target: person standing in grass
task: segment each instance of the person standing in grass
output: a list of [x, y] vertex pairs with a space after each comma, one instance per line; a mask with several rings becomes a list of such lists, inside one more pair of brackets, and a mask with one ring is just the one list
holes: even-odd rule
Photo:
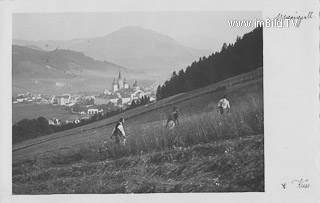
[[179, 125], [179, 118], [180, 112], [178, 108], [177, 107], [173, 107], [173, 111], [168, 115], [168, 117], [166, 126], [167, 128], [171, 121], [173, 123], [173, 127], [172, 128], [176, 125]]
[[120, 140], [122, 140], [122, 144], [125, 145], [126, 141], [126, 137], [123, 125], [125, 120], [123, 119], [125, 118], [120, 118], [113, 131], [111, 136], [111, 140], [113, 138], [115, 138], [116, 142], [116, 144], [120, 144]]
[[226, 98], [226, 95], [223, 96], [223, 97], [219, 102], [217, 106], [218, 106], [218, 113], [220, 113], [222, 115], [226, 113], [226, 112], [230, 113], [230, 106], [229, 102]]

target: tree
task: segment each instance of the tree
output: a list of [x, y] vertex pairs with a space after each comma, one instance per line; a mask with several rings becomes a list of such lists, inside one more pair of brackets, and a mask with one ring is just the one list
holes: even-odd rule
[[12, 131], [12, 138], [13, 143], [42, 136], [50, 134], [53, 132], [47, 120], [43, 117], [38, 117], [40, 118], [29, 120], [31, 119], [25, 119], [21, 120], [14, 125], [13, 124]]
[[149, 97], [146, 95], [142, 97], [141, 100], [140, 105], [145, 105], [150, 102], [150, 97]]
[[237, 36], [236, 41], [237, 42], [241, 40], [241, 37], [239, 36]]
[[227, 44], [225, 42], [222, 47], [221, 52], [225, 51], [227, 48]]
[[161, 86], [159, 85], [156, 91], [156, 100], [161, 100]]
[[38, 117], [36, 121], [37, 121], [38, 127], [40, 131], [41, 135], [40, 133], [40, 136], [51, 134], [53, 132], [49, 125], [49, 123], [47, 119], [43, 117]]
[[77, 103], [73, 105], [71, 109], [72, 111], [76, 112], [80, 112], [81, 110], [81, 106]]
[[117, 102], [118, 105], [122, 105], [123, 101], [122, 103], [122, 98], [119, 98]]
[[198, 62], [195, 61], [184, 70], [186, 71], [180, 70], [178, 74], [174, 71], [170, 79], [165, 81], [163, 85], [159, 85], [156, 94], [157, 101], [176, 94], [193, 90], [214, 83], [221, 81], [234, 76], [254, 70], [263, 66], [263, 58], [262, 27], [259, 27], [241, 37], [237, 36], [235, 44], [230, 44], [224, 43], [220, 52], [216, 52], [208, 57], [200, 57]]
[[134, 108], [138, 106], [137, 105], [135, 101], [136, 100], [132, 100], [130, 107], [130, 108]]

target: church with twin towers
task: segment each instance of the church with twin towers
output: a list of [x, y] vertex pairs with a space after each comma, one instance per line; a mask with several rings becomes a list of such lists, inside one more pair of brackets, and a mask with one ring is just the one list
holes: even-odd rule
[[104, 90], [103, 94], [101, 94], [95, 97], [94, 104], [97, 105], [102, 105], [110, 103], [112, 103], [117, 106], [122, 106], [126, 104], [130, 105], [133, 100], [137, 100], [142, 98], [142, 97], [148, 95], [143, 91], [142, 91], [138, 85], [137, 81], [135, 81], [132, 88], [131, 89], [127, 82], [125, 77], [124, 79], [121, 74], [121, 70], [119, 70], [118, 79], [114, 78], [114, 79], [111, 85], [111, 91], [106, 89]]
[[[126, 78], [123, 79], [121, 74], [121, 70], [119, 70], [119, 74], [117, 80], [115, 79], [117, 78], [114, 78], [111, 89], [113, 93], [114, 93], [119, 90], [126, 89], [130, 89], [130, 87], [126, 80]], [[137, 84], [137, 81], [135, 81], [135, 83], [133, 85], [133, 90], [135, 91], [139, 90], [139, 88]]]

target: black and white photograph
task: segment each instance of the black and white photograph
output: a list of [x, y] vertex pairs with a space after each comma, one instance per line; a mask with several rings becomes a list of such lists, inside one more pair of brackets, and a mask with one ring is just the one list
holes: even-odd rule
[[234, 21], [244, 19], [261, 19], [262, 12], [219, 11], [215, 12], [146, 12], [18, 14], [13, 14], [12, 69], [12, 123], [13, 162], [12, 168], [13, 194], [43, 194], [174, 193], [210, 192], [264, 192], [264, 120], [263, 97], [263, 50], [262, 27], [251, 28], [231, 27]]
[[0, 40], [7, 33], [9, 38], [3, 47], [10, 47], [3, 58], [7, 63], [0, 63], [7, 71], [3, 95], [7, 101], [1, 108], [7, 112], [3, 123], [5, 146], [1, 157], [8, 167], [0, 171], [11, 175], [6, 177], [7, 187], [0, 192], [10, 194], [3, 201], [46, 201], [42, 198], [54, 198], [58, 201], [75, 202], [81, 200], [125, 202], [130, 201], [150, 201], [154, 196], [156, 203], [163, 200], [192, 202], [199, 201], [210, 202], [214, 200], [221, 202], [272, 202], [300, 202], [307, 195], [306, 202], [316, 202], [320, 199], [314, 193], [320, 185], [319, 167], [319, 10], [313, 8], [315, 1], [302, 6], [300, 0], [295, 4], [282, 4], [276, 9], [276, 2], [260, 4], [251, 2], [230, 4], [204, 1], [198, 4], [190, 1], [176, 3], [140, 0], [131, 2], [124, 0], [117, 3], [111, 1], [92, 3], [81, 1], [78, 5], [67, 3], [12, 2], [2, 15], [8, 18], [6, 27], [11, 32], [0, 32]]

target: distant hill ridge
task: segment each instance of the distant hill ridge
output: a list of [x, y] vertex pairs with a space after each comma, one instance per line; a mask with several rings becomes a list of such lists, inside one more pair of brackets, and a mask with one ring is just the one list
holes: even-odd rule
[[[72, 92], [94, 90], [102, 91], [102, 89], [108, 88], [112, 82], [112, 78], [118, 74], [119, 70], [127, 76], [133, 72], [121, 66], [105, 61], [98, 61], [86, 56], [82, 53], [69, 50], [58, 49], [53, 51], [42, 51], [35, 49], [22, 46], [13, 45], [12, 50], [12, 64], [13, 94], [22, 93], [33, 91], [39, 91], [48, 94], [57, 94], [57, 92]], [[56, 84], [57, 82], [61, 82], [70, 84], [69, 89], [57, 89]]]
[[207, 55], [211, 52], [207, 50], [201, 50], [188, 47], [180, 43], [171, 37], [158, 33], [154, 31], [135, 26], [128, 26], [101, 37], [86, 39], [78, 39], [66, 41], [54, 41], [50, 40], [44, 41], [35, 41], [13, 40], [13, 44], [26, 46], [27, 45], [33, 45], [45, 50], [49, 51], [56, 49], [56, 48], [72, 50], [82, 52], [87, 56], [91, 57], [98, 60], [107, 61], [132, 69], [165, 70], [174, 70], [180, 68], [189, 64], [200, 57]]
[[[103, 61], [98, 61], [86, 56], [82, 53], [69, 50], [60, 49], [52, 51], [43, 51], [27, 47], [13, 45], [13, 77], [17, 76], [21, 73], [28, 74], [28, 72], [40, 73], [45, 70], [49, 67], [62, 71], [89, 72], [87, 71], [110, 72], [116, 72], [120, 70], [128, 70], [123, 67], [109, 62]], [[45, 74], [49, 74], [50, 77], [50, 72], [45, 71]], [[30, 66], [25, 65], [28, 62]], [[45, 76], [48, 77], [48, 75]]]

